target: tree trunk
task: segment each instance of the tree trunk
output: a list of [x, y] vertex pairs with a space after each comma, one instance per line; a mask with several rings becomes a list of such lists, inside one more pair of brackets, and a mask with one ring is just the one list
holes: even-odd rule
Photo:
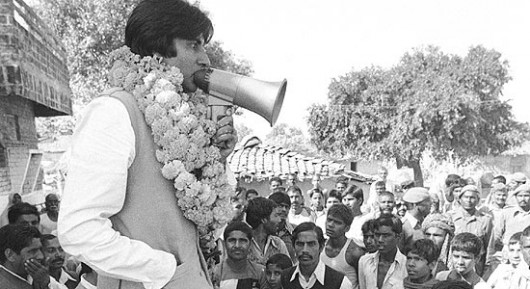
[[408, 160], [408, 165], [413, 169], [415, 185], [417, 187], [423, 187], [423, 176], [419, 160], [410, 160], [409, 162]]

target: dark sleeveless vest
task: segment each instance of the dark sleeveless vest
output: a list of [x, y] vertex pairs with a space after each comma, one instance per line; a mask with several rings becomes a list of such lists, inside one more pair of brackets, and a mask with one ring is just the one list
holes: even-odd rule
[[[325, 266], [324, 284], [322, 284], [317, 280], [311, 289], [339, 289], [341, 285], [345, 275], [327, 266]], [[281, 281], [283, 289], [302, 289], [297, 276], [293, 281], [290, 281], [292, 276], [296, 270], [296, 266], [286, 269], [282, 272]]]
[[[199, 247], [197, 231], [195, 225], [184, 217], [182, 212], [178, 206], [174, 188], [172, 182], [164, 178], [161, 173], [162, 164], [157, 161], [155, 154], [157, 146], [154, 142], [151, 131], [138, 107], [135, 98], [129, 93], [117, 87], [107, 91], [103, 95], [111, 96], [121, 101], [127, 109], [135, 135], [135, 146], [136, 152], [134, 161], [128, 171], [125, 201], [122, 210], [110, 218], [114, 229], [130, 239], [141, 241], [153, 248], [173, 254], [177, 262], [175, 277], [163, 288], [172, 289], [181, 288], [208, 289], [212, 288], [211, 282], [207, 273], [207, 267]], [[144, 288], [142, 283], [116, 279], [100, 275], [98, 279], [98, 289], [121, 289]]]

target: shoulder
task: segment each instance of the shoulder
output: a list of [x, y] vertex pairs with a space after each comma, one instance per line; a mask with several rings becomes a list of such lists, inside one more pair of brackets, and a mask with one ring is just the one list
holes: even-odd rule
[[448, 271], [443, 271], [438, 273], [437, 275], [436, 273], [435, 279], [440, 281], [444, 281], [447, 280], [448, 277], [451, 271], [447, 270]]

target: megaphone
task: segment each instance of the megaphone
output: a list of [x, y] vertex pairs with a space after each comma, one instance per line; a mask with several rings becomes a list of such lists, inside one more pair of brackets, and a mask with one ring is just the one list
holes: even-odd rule
[[194, 81], [196, 85], [209, 95], [208, 103], [210, 116], [210, 119], [217, 120], [219, 115], [224, 115], [227, 108], [236, 105], [244, 108], [256, 113], [264, 118], [273, 126], [278, 118], [286, 91], [287, 80], [276, 82], [270, 82], [258, 80], [248, 77], [216, 69], [200, 70], [194, 74]]

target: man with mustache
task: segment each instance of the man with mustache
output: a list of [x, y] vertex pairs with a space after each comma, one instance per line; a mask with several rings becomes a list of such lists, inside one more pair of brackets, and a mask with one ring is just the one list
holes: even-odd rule
[[317, 218], [315, 213], [309, 208], [304, 206], [304, 198], [302, 192], [300, 188], [296, 186], [288, 187], [287, 194], [290, 198], [291, 204], [291, 208], [288, 217], [288, 222], [294, 227], [303, 222], [311, 222], [315, 223]]
[[59, 211], [59, 206], [60, 202], [58, 196], [52, 193], [45, 196], [45, 203], [46, 213], [42, 215], [40, 223], [41, 227], [41, 234], [51, 234], [52, 232], [57, 230], [57, 222]]
[[341, 273], [324, 264], [320, 260], [320, 256], [325, 246], [325, 241], [322, 230], [312, 222], [304, 222], [297, 226], [293, 232], [293, 240], [298, 261], [297, 265], [283, 271], [281, 277], [283, 289], [297, 289], [302, 288], [311, 289], [315, 288], [338, 289], [349, 289], [353, 288], [352, 283]]
[[63, 284], [69, 289], [73, 289], [77, 287], [78, 281], [70, 274], [63, 268], [65, 261], [65, 253], [62, 248], [57, 237], [51, 234], [45, 234], [47, 235], [42, 235], [41, 240], [43, 251], [44, 256], [47, 261], [48, 265], [48, 271], [51, 277], [52, 277], [61, 284]]

